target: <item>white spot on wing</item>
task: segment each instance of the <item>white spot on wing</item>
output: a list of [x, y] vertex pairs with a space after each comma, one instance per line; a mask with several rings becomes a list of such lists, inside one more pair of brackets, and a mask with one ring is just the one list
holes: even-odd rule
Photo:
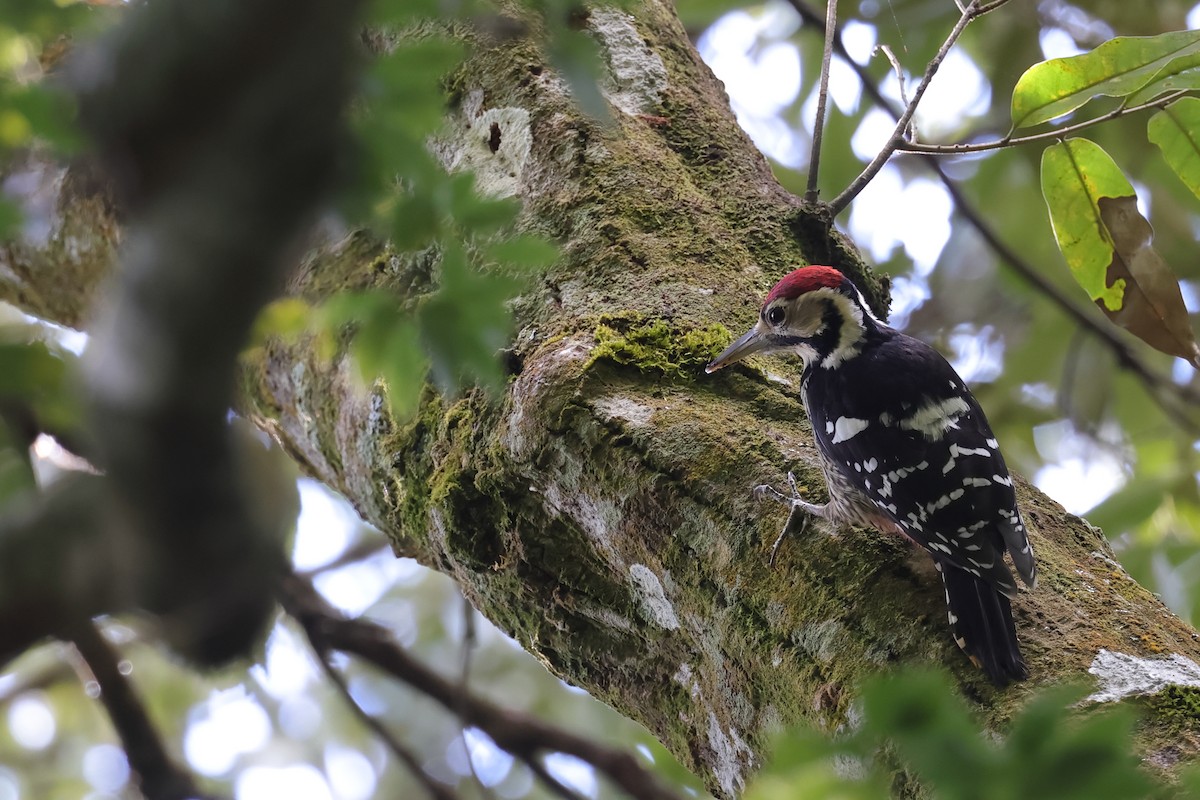
[[849, 440], [868, 427], [869, 423], [867, 420], [844, 417], [839, 417], [834, 426], [834, 437], [831, 442], [835, 444]]
[[952, 397], [945, 399], [931, 402], [919, 408], [910, 416], [899, 422], [899, 428], [917, 431], [932, 440], [940, 439], [948, 429], [957, 429], [959, 418], [969, 411], [969, 405], [962, 397]]

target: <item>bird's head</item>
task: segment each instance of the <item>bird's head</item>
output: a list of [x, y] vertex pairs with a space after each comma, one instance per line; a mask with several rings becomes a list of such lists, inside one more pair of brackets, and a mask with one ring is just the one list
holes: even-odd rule
[[756, 325], [705, 367], [710, 373], [757, 353], [788, 351], [795, 353], [805, 362], [806, 369], [815, 365], [833, 369], [860, 351], [866, 332], [880, 323], [871, 313], [862, 295], [854, 284], [838, 270], [828, 266], [808, 266], [794, 270], [779, 281], [766, 296]]

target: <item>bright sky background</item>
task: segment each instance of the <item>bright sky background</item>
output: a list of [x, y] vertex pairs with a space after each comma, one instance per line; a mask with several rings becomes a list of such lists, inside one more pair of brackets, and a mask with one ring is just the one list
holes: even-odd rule
[[[375, 793], [379, 760], [369, 754], [334, 745], [326, 748], [321, 768], [262, 753], [272, 738], [271, 718], [252, 693], [242, 687], [214, 693], [190, 714], [182, 747], [190, 767], [203, 776], [221, 777], [240, 765], [255, 764], [240, 771], [235, 788], [236, 800], [369, 800]], [[779, 115], [796, 101], [801, 86], [799, 53], [789, 40], [800, 22], [787, 4], [771, 1], [754, 14], [736, 10], [722, 17], [699, 41], [700, 52], [727, 88], [739, 120], [763, 151], [784, 165], [801, 166], [807, 158], [807, 145]], [[899, 247], [914, 264], [913, 275], [894, 282], [893, 320], [903, 327], [912, 311], [929, 298], [928, 277], [949, 237], [952, 202], [938, 182], [922, 177], [905, 180], [897, 169], [886, 166], [854, 203], [848, 222], [849, 235], [876, 261], [884, 261]], [[1101, 446], [1059, 421], [1035, 429], [1037, 448], [1049, 464], [1035, 475], [1037, 485], [1073, 512], [1085, 512], [1125, 482], [1120, 442]], [[322, 677], [303, 640], [287, 626], [279, 625], [269, 637], [264, 664], [250, 670], [250, 681], [280, 704], [283, 733], [302, 739], [320, 730], [320, 708], [308, 695]], [[293, 557], [298, 570], [312, 569], [335, 560], [346, 548], [359, 524], [350, 506], [314, 481], [300, 481], [302, 508]], [[986, 79], [966, 56], [953, 50], [924, 98], [916, 123], [923, 136], [934, 138], [964, 115], [983, 114], [991, 100]], [[420, 580], [423, 567], [384, 551], [372, 559], [322, 574], [316, 585], [329, 601], [352, 615], [370, 607], [393, 583]], [[997, 377], [1004, 346], [993, 330], [963, 327], [950, 334], [948, 355], [967, 380], [982, 382]], [[16, 742], [31, 751], [52, 746], [58, 729], [50, 706], [39, 692], [30, 692], [8, 705], [6, 722]], [[128, 782], [129, 772], [123, 751], [111, 745], [95, 745], [83, 757], [83, 776], [94, 790], [86, 800], [110, 798]], [[497, 786], [512, 765], [512, 759], [473, 729], [464, 737], [477, 773], [486, 785]], [[566, 756], [547, 759], [552, 774], [587, 798], [596, 796], [596, 778], [588, 766]], [[883, 112], [871, 112], [851, 142], [859, 157], [869, 160], [894, 126]], [[839, 108], [850, 112], [862, 98], [854, 74], [835, 59], [830, 80], [831, 101]], [[851, 22], [845, 28], [846, 46], [859, 62], [869, 58], [875, 43], [872, 27]], [[1047, 59], [1078, 53], [1069, 35], [1053, 29], [1042, 34], [1041, 47]], [[416, 640], [416, 622], [400, 613], [389, 620], [402, 644]], [[20, 800], [14, 775], [0, 765], [0, 800]], [[65, 345], [78, 352], [87, 340], [83, 334], [60, 330]], [[458, 739], [447, 757], [465, 770], [463, 739]], [[1051, 387], [1029, 386], [1025, 394], [1034, 402], [1052, 395]], [[479, 636], [503, 636], [480, 617]], [[815, 97], [803, 103], [805, 124], [811, 126]], [[1188, 16], [1189, 27], [1200, 27], [1200, 4]], [[881, 87], [898, 100], [895, 76]], [[1196, 292], [1187, 286], [1190, 308], [1197, 304]], [[45, 457], [62, 456], [45, 444]]]

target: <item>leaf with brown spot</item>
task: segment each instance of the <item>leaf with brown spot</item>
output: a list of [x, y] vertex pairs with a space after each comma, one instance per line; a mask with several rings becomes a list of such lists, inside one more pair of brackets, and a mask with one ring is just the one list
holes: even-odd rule
[[1102, 301], [1096, 303], [1113, 322], [1123, 327], [1153, 347], [1165, 353], [1186, 359], [1195, 366], [1200, 367], [1200, 352], [1176, 278], [1152, 245], [1153, 228], [1138, 210], [1135, 196], [1097, 198], [1101, 219], [1111, 238], [1115, 253], [1105, 276], [1109, 287], [1124, 279], [1125, 287], [1123, 302], [1118, 310], [1109, 310]]

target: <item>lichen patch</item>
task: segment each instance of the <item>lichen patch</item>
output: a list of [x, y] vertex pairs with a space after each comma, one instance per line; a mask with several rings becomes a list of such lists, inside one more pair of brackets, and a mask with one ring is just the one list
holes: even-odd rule
[[476, 189], [482, 194], [496, 198], [511, 197], [519, 193], [532, 145], [529, 111], [518, 107], [482, 108], [483, 92], [477, 89], [467, 93], [461, 107], [461, 114], [451, 119], [447, 135], [430, 143], [431, 149], [448, 171], [470, 171], [474, 173]]
[[710, 710], [708, 731], [709, 743], [714, 755], [713, 768], [718, 783], [727, 796], [738, 796], [745, 785], [743, 770], [753, 762], [753, 754], [748, 746], [741, 738], [735, 729], [731, 728], [728, 733], [723, 729], [715, 713]]
[[601, 89], [611, 104], [628, 115], [653, 114], [660, 109], [663, 93], [668, 83], [667, 69], [660, 56], [649, 48], [638, 31], [631, 16], [615, 8], [595, 8], [590, 14], [589, 25], [600, 40], [607, 58], [609, 69], [609, 79], [602, 82]]
[[1176, 653], [1165, 659], [1149, 659], [1101, 649], [1087, 671], [1096, 676], [1099, 684], [1099, 690], [1088, 697], [1085, 702], [1114, 702], [1128, 697], [1155, 694], [1172, 685], [1200, 687], [1200, 666], [1194, 661]]
[[842, 627], [837, 621], [827, 620], [818, 623], [804, 626], [797, 630], [793, 638], [797, 646], [816, 660], [826, 663], [832, 661], [836, 652], [836, 643], [843, 634]]
[[667, 630], [675, 630], [679, 628], [679, 620], [671, 603], [666, 596], [658, 576], [648, 567], [638, 562], [629, 567], [629, 574], [635, 590], [638, 606], [650, 621]]
[[633, 428], [642, 428], [650, 422], [654, 409], [629, 398], [617, 396], [609, 396], [599, 398], [593, 402], [593, 406], [603, 420], [611, 422], [619, 422]]

